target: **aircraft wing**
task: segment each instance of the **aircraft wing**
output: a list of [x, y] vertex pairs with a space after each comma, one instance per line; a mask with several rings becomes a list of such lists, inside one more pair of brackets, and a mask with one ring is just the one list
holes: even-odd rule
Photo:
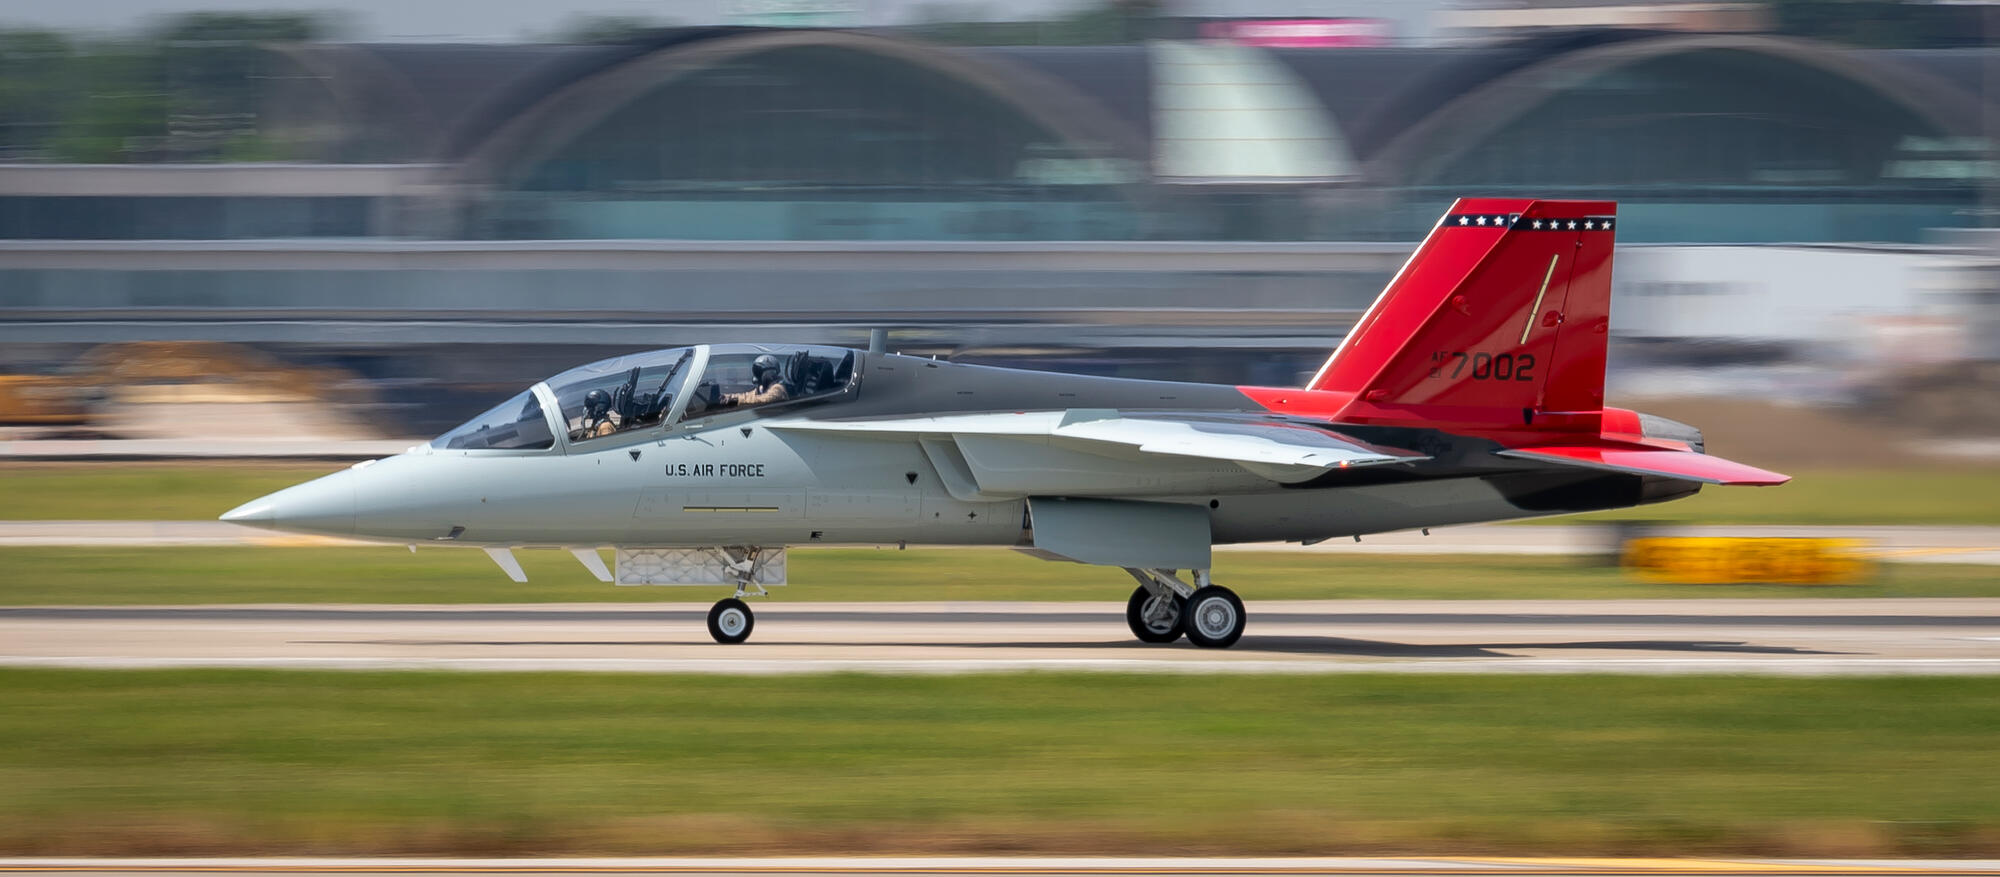
[[1510, 458], [1579, 466], [1634, 474], [1660, 476], [1712, 484], [1763, 486], [1782, 484], [1790, 480], [1788, 476], [1690, 450], [1622, 448], [1587, 446], [1549, 446], [1516, 448], [1498, 451], [1498, 455]]
[[1429, 458], [1406, 450], [1375, 446], [1314, 425], [1261, 416], [1135, 413], [1100, 410], [1067, 410], [850, 420], [774, 421], [767, 424], [773, 430], [884, 438], [918, 438], [941, 470], [958, 469], [985, 495], [1063, 493], [1090, 476], [1114, 477], [1120, 461], [1154, 459], [1152, 471], [1133, 470], [1135, 475], [1149, 475], [1163, 467], [1231, 464], [1265, 480], [1293, 484], [1335, 469], [1413, 462]]

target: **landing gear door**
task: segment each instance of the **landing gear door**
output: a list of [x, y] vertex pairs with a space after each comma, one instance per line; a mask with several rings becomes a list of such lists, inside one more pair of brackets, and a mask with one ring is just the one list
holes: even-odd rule
[[1181, 569], [1209, 569], [1211, 538], [1208, 508], [1188, 504], [1049, 497], [1029, 498], [1034, 548], [1083, 563], [1132, 568]]
[[786, 561], [784, 548], [717, 547], [713, 548], [636, 548], [620, 547], [615, 550], [615, 583], [622, 586], [653, 585], [734, 585], [753, 588], [786, 584]]

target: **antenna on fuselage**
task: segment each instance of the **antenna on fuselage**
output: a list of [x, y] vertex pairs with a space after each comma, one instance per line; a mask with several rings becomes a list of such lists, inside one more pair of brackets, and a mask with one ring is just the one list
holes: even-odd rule
[[887, 330], [880, 328], [870, 329], [867, 352], [873, 354], [881, 354], [886, 352]]

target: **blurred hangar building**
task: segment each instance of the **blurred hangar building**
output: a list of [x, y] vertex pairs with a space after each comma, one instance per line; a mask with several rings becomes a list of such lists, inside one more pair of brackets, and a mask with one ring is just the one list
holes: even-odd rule
[[221, 239], [280, 238], [844, 240], [1415, 240], [1446, 201], [1466, 191], [1617, 198], [1631, 223], [1626, 242], [1920, 241], [1926, 228], [1960, 225], [1988, 182], [1982, 50], [1856, 50], [1773, 36], [1595, 29], [1466, 48], [1269, 48], [1195, 39], [1126, 46], [970, 48], [937, 46], [878, 32], [701, 27], [618, 45], [272, 45], [259, 130], [297, 160], [286, 164], [87, 167], [17, 163], [0, 168], [0, 232], [13, 239]]
[[[756, 337], [857, 343], [871, 327], [894, 327], [897, 347], [971, 358], [1178, 377], [1289, 383], [1316, 365], [1453, 197], [1467, 194], [1599, 198], [1621, 201], [1621, 245], [1644, 252], [1620, 263], [1624, 348], [1674, 356], [1675, 342], [1722, 333], [1750, 358], [1863, 347], [1871, 320], [1937, 314], [1965, 248], [1933, 243], [1932, 229], [1988, 225], [1996, 172], [1983, 84], [1995, 56], [1981, 49], [1863, 50], [1762, 34], [1567, 29], [1478, 45], [1408, 48], [1325, 25], [1310, 31], [1201, 32], [1130, 46], [973, 48], [936, 45], [893, 31], [720, 27], [673, 29], [605, 45], [282, 44], [259, 56], [257, 130], [287, 161], [79, 165], [22, 159], [0, 166], [0, 335], [20, 357], [63, 346], [126, 340], [230, 340], [343, 357], [378, 377], [464, 371], [513, 387], [591, 351]], [[1856, 272], [1809, 255], [1837, 251]]]

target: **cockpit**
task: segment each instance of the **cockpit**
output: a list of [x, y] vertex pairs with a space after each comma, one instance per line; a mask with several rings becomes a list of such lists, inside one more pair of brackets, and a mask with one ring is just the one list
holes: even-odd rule
[[729, 344], [675, 348], [611, 358], [565, 371], [497, 406], [432, 441], [432, 449], [533, 451], [554, 449], [560, 436], [566, 447], [585, 449], [614, 436], [658, 433], [676, 427], [698, 428], [706, 421], [742, 412], [760, 416], [851, 398], [858, 382], [857, 350], [822, 346]]

